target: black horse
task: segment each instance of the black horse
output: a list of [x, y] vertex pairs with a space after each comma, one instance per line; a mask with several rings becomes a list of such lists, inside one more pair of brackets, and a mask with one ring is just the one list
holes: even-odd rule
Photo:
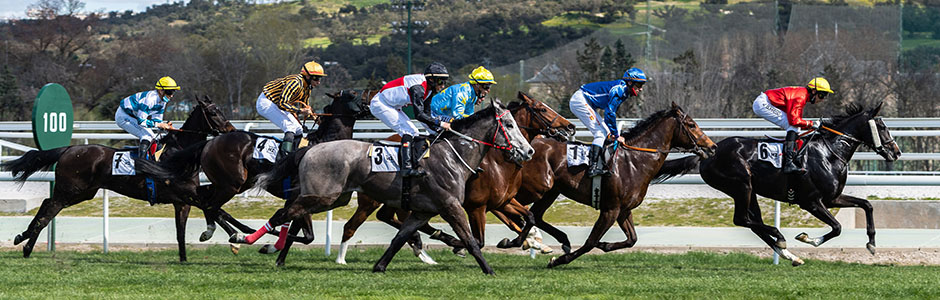
[[[416, 178], [410, 190], [413, 196], [406, 206], [402, 204], [402, 195], [401, 175], [397, 172], [376, 173], [371, 171], [372, 158], [367, 155], [372, 143], [345, 140], [325, 143], [312, 147], [303, 157], [296, 174], [300, 181], [299, 197], [274, 214], [267, 224], [281, 224], [289, 220], [295, 220], [304, 214], [320, 212], [348, 204], [353, 191], [364, 194], [393, 207], [409, 207], [412, 211], [384, 254], [374, 267], [374, 272], [383, 272], [394, 255], [412, 235], [432, 217], [439, 214], [449, 223], [485, 273], [492, 275], [493, 271], [482, 257], [478, 243], [471, 234], [465, 213], [461, 205], [464, 199], [464, 188], [468, 178], [474, 173], [489, 149], [494, 147], [504, 150], [508, 161], [520, 163], [531, 158], [534, 151], [522, 135], [512, 115], [497, 101], [492, 101], [492, 105], [467, 118], [455, 121], [452, 125], [453, 131], [444, 131], [430, 147], [430, 158], [422, 160], [422, 168], [428, 171], [428, 177]], [[277, 168], [259, 179], [259, 185], [265, 186], [270, 181], [266, 178], [279, 178], [278, 172], [291, 172], [286, 169]], [[233, 235], [230, 242], [247, 243], [254, 242], [253, 238]], [[304, 236], [312, 239], [310, 224], [304, 224]], [[291, 227], [299, 226], [296, 221]]]
[[[719, 142], [716, 155], [698, 163], [703, 180], [709, 185], [731, 196], [735, 200], [734, 224], [749, 228], [776, 252], [791, 261], [794, 266], [804, 264], [802, 260], [788, 251], [785, 239], [778, 229], [764, 224], [757, 201], [757, 195], [788, 203], [796, 204], [830, 226], [832, 231], [820, 237], [810, 238], [805, 232], [798, 235], [796, 239], [814, 246], [818, 246], [840, 234], [841, 226], [827, 209], [835, 207], [859, 207], [866, 212], [868, 241], [866, 246], [871, 253], [875, 252], [875, 233], [872, 215], [872, 207], [867, 200], [842, 194], [846, 181], [849, 161], [860, 145], [865, 145], [889, 161], [895, 161], [902, 153], [880, 117], [876, 117], [880, 112], [882, 104], [866, 111], [862, 106], [852, 104], [846, 107], [845, 114], [833, 117], [830, 123], [824, 123], [824, 130], [808, 137], [803, 148], [807, 172], [802, 175], [787, 175], [768, 162], [759, 160], [758, 142], [774, 142], [773, 140], [732, 137]], [[695, 167], [699, 157], [689, 157], [666, 162], [660, 173], [670, 172], [677, 174], [676, 170], [689, 170]]]
[[[29, 240], [23, 249], [24, 257], [29, 257], [40, 232], [62, 209], [92, 199], [100, 188], [105, 188], [133, 198], [146, 200], [148, 196], [145, 173], [154, 179], [156, 194], [155, 203], [167, 203], [174, 204], [180, 261], [186, 261], [186, 253], [184, 236], [186, 221], [185, 216], [189, 215], [191, 201], [196, 195], [196, 189], [199, 185], [196, 169], [189, 169], [185, 176], [163, 172], [159, 169], [150, 169], [156, 164], [138, 160], [136, 165], [137, 175], [112, 175], [111, 160], [115, 153], [122, 150], [99, 145], [76, 145], [41, 151], [37, 150], [29, 151], [18, 159], [3, 163], [2, 166], [9, 169], [19, 182], [25, 181], [34, 172], [56, 164], [55, 177], [56, 184], [51, 197], [44, 200], [37, 214], [24, 232], [14, 238], [14, 245]], [[193, 111], [180, 129], [171, 131], [159, 142], [165, 145], [164, 154], [169, 155], [185, 146], [205, 141], [209, 133], [215, 134], [236, 130], [222, 113], [207, 97], [205, 101], [199, 100]]]

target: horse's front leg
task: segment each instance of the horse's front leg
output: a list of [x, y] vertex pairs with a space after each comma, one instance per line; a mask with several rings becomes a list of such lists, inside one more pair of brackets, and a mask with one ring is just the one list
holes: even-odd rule
[[406, 219], [386, 250], [381, 257], [376, 263], [373, 268], [373, 272], [385, 272], [389, 263], [402, 247], [408, 239], [412, 238], [419, 227], [427, 223], [427, 221], [435, 214], [422, 212], [414, 212]]
[[580, 256], [588, 252], [598, 245], [598, 243], [602, 237], [609, 229], [613, 224], [617, 217], [620, 211], [619, 206], [612, 208], [603, 208], [588, 237], [583, 246], [571, 253], [564, 254], [556, 259], [554, 258], [551, 260], [548, 266], [550, 268], [569, 263]]
[[823, 236], [812, 238], [810, 238], [808, 234], [804, 232], [799, 234], [794, 238], [800, 241], [817, 247], [829, 240], [841, 234], [841, 225], [822, 203], [820, 199], [817, 198], [806, 203], [799, 205], [805, 210], [809, 212], [818, 219], [822, 221], [831, 227], [831, 231]]
[[637, 237], [632, 218], [632, 210], [622, 210], [617, 220], [620, 227], [626, 236], [626, 240], [620, 242], [612, 243], [600, 242], [597, 247], [603, 251], [608, 252], [619, 249], [633, 247], [637, 241]]
[[873, 209], [869, 201], [867, 200], [843, 194], [835, 198], [832, 202], [831, 207], [858, 207], [865, 211], [866, 219], [866, 229], [869, 240], [866, 247], [873, 256], [875, 253], [875, 231], [873, 217]]
[[[311, 215], [307, 214], [299, 219], [296, 219], [291, 223], [290, 228], [286, 231], [291, 235], [296, 235], [302, 228], [305, 236], [301, 239], [295, 239], [298, 241], [305, 244], [311, 243], [314, 239], [312, 220]], [[295, 240], [294, 238], [288, 238], [283, 242], [282, 248], [276, 260], [276, 266], [283, 266], [285, 263], [286, 257], [292, 244]], [[276, 243], [275, 247], [277, 247]]]
[[454, 231], [464, 244], [468, 252], [473, 256], [484, 273], [490, 275], [494, 275], [494, 271], [483, 257], [479, 246], [480, 242], [475, 239], [471, 233], [467, 219], [461, 206], [454, 200], [449, 201], [445, 200], [443, 206], [440, 216], [449, 223]]

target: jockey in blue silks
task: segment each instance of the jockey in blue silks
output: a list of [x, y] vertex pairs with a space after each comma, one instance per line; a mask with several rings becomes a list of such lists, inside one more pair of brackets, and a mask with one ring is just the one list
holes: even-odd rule
[[[600, 158], [603, 146], [608, 137], [612, 137], [623, 144], [624, 140], [619, 134], [616, 122], [616, 112], [626, 98], [638, 95], [647, 80], [645, 73], [639, 68], [631, 68], [626, 71], [621, 79], [610, 81], [595, 82], [582, 85], [578, 91], [574, 93], [570, 99], [569, 108], [587, 128], [594, 135], [589, 155], [591, 162], [588, 176], [609, 175], [609, 172], [605, 170]], [[603, 125], [596, 115], [597, 108], [604, 111]]]

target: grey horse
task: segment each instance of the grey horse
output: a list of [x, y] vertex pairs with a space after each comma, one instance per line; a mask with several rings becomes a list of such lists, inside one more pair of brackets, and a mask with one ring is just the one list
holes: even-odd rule
[[[508, 160], [518, 164], [530, 159], [535, 152], [523, 136], [511, 114], [498, 101], [492, 100], [490, 106], [466, 118], [452, 122], [452, 131], [445, 131], [435, 138], [430, 148], [430, 157], [421, 161], [420, 166], [427, 171], [428, 177], [413, 178], [409, 194], [413, 195], [407, 205], [413, 212], [405, 221], [384, 254], [374, 266], [373, 272], [384, 272], [389, 262], [409, 238], [432, 217], [439, 214], [447, 221], [486, 274], [494, 273], [481, 254], [479, 242], [472, 237], [468, 222], [462, 207], [465, 185], [469, 177], [475, 173], [485, 154], [491, 147], [503, 150]], [[371, 172], [371, 158], [367, 155], [373, 143], [348, 140], [343, 140], [319, 144], [311, 148], [303, 157], [297, 172], [301, 190], [299, 197], [274, 214], [268, 224], [281, 224], [309, 213], [316, 213], [347, 205], [353, 192], [363, 193], [393, 207], [402, 207], [402, 178], [398, 172], [385, 173]], [[276, 169], [261, 176], [258, 185], [266, 186], [268, 178], [279, 178], [288, 170]], [[294, 222], [294, 225], [303, 226], [304, 237], [312, 241], [312, 229], [308, 222]], [[243, 235], [235, 233], [230, 240], [234, 243], [247, 243]], [[282, 253], [277, 264], [283, 264], [282, 258], [287, 253]]]

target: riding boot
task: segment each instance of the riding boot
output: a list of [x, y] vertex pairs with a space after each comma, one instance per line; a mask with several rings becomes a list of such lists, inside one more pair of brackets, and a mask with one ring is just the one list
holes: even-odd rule
[[294, 149], [294, 132], [286, 132], [282, 141], [280, 147], [276, 160], [279, 161], [291, 153]]
[[139, 142], [138, 153], [138, 157], [144, 160], [151, 160], [149, 156], [149, 152], [152, 142], [149, 140], [140, 140]]
[[591, 145], [589, 156], [591, 162], [588, 174], [589, 177], [594, 177], [599, 175], [608, 176], [611, 174], [605, 169], [605, 165], [602, 159], [603, 147], [596, 145]]
[[412, 158], [411, 151], [411, 145], [413, 140], [413, 136], [409, 135], [404, 135], [402, 138], [402, 144], [401, 148], [399, 152], [399, 160], [401, 163], [401, 171], [403, 177], [422, 177], [427, 175], [425, 171], [415, 168]]
[[798, 160], [798, 154], [797, 145], [798, 133], [794, 131], [788, 131], [784, 145], [783, 170], [784, 174], [802, 174], [806, 172], [805, 168], [797, 164]]

